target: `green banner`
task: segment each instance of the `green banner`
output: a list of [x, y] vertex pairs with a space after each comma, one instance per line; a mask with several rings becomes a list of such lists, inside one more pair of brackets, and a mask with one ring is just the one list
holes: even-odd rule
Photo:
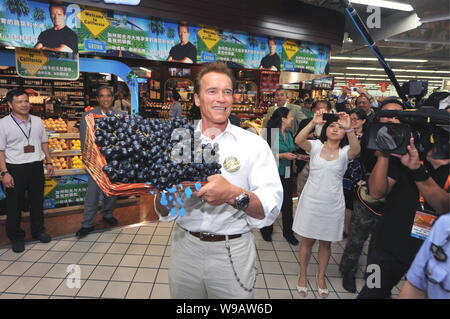
[[79, 76], [79, 65], [78, 54], [63, 52], [59, 52], [22, 48], [16, 48], [16, 66], [17, 72], [21, 77], [28, 78], [56, 79], [69, 80], [77, 80]]

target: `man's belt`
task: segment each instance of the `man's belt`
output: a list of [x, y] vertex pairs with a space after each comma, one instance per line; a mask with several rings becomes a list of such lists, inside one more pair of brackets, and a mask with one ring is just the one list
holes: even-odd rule
[[[222, 241], [226, 240], [227, 235], [222, 235], [214, 234], [203, 232], [188, 232], [192, 235], [198, 238], [203, 241], [207, 241], [211, 242]], [[242, 234], [236, 234], [234, 235], [228, 235], [228, 239], [234, 239], [238, 238], [242, 236]]]

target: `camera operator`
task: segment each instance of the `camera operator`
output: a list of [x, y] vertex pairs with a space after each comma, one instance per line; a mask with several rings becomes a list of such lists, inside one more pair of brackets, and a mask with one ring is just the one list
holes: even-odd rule
[[[373, 244], [374, 232], [380, 220], [380, 216], [378, 216], [369, 209], [361, 200], [358, 196], [355, 196], [352, 213], [350, 221], [350, 230], [342, 258], [339, 265], [339, 269], [343, 276], [342, 285], [344, 289], [352, 293], [356, 293], [356, 281], [355, 277], [358, 267], [358, 263], [366, 240], [371, 236], [369, 247], [369, 255]], [[361, 149], [360, 162], [362, 173], [362, 179], [366, 181], [372, 170], [376, 163], [377, 159], [374, 154], [374, 151], [367, 148], [368, 131], [362, 135], [361, 142]], [[399, 98], [393, 96], [385, 99], [380, 106], [380, 110], [402, 111], [405, 107]], [[399, 120], [393, 117], [380, 117], [377, 122], [386, 123], [400, 123]], [[367, 125], [367, 119], [365, 124]]]
[[[443, 189], [439, 190], [447, 180], [449, 169], [449, 161], [436, 160], [431, 157], [431, 151], [429, 151], [424, 162], [424, 166], [417, 168], [417, 163], [419, 156], [418, 152], [411, 138], [407, 153], [401, 156], [388, 154], [378, 151], [376, 152], [377, 162], [369, 179], [370, 195], [376, 199], [386, 197], [384, 213], [375, 233], [374, 248], [369, 252], [368, 265], [374, 264], [380, 266], [380, 286], [375, 288], [368, 288], [367, 281], [357, 298], [389, 298], [392, 288], [398, 283], [407, 272], [423, 241], [412, 236], [412, 230], [416, 212], [425, 212], [419, 201], [419, 191], [423, 194], [428, 203], [439, 213], [448, 211], [448, 195], [444, 196]], [[426, 206], [429, 211], [432, 207]]]

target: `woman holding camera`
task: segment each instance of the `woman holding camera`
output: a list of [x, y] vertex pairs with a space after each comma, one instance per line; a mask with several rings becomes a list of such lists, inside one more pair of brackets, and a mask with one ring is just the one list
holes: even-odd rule
[[[278, 169], [283, 188], [284, 197], [281, 209], [283, 224], [283, 236], [291, 245], [297, 245], [298, 241], [295, 237], [292, 230], [293, 216], [293, 212], [292, 195], [293, 191], [292, 172], [292, 161], [298, 158], [294, 153], [295, 149], [294, 139], [291, 132], [287, 130], [291, 125], [293, 118], [288, 107], [280, 107], [274, 111], [272, 116], [267, 123], [267, 140], [271, 146], [272, 129], [277, 129], [278, 133], [272, 135], [277, 136], [279, 144], [279, 153], [276, 154], [279, 160], [279, 164]], [[265, 241], [272, 241], [271, 236], [272, 236], [273, 226], [271, 225], [261, 229], [261, 233]]]
[[[312, 248], [316, 240], [319, 240], [319, 269], [316, 275], [316, 282], [319, 294], [323, 299], [329, 295], [325, 280], [325, 275], [331, 253], [331, 242], [342, 240], [344, 223], [345, 205], [342, 183], [348, 162], [357, 156], [360, 151], [360, 145], [352, 127], [349, 115], [343, 112], [338, 113], [335, 118], [325, 122], [323, 117], [324, 111], [318, 111], [311, 122], [298, 134], [295, 140], [296, 144], [310, 154], [310, 173], [306, 184], [300, 198], [293, 224], [293, 231], [302, 236], [302, 240], [299, 251], [300, 259], [300, 273], [298, 279], [297, 289], [300, 295], [307, 296], [307, 266], [311, 256]], [[319, 140], [306, 140], [309, 134], [315, 126], [324, 124]]]

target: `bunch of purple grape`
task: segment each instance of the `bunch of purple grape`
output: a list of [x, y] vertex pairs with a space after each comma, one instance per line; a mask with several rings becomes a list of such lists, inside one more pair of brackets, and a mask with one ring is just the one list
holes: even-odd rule
[[201, 132], [194, 132], [194, 126], [185, 119], [177, 118], [172, 120], [146, 119], [140, 116], [128, 116], [124, 114], [113, 114], [109, 112], [105, 118], [96, 119], [95, 130], [96, 143], [100, 148], [101, 153], [105, 156], [107, 163], [103, 168], [112, 183], [149, 183], [160, 190], [165, 190], [184, 181], [203, 182], [211, 175], [220, 174], [221, 165], [219, 163], [218, 144], [201, 144]]

